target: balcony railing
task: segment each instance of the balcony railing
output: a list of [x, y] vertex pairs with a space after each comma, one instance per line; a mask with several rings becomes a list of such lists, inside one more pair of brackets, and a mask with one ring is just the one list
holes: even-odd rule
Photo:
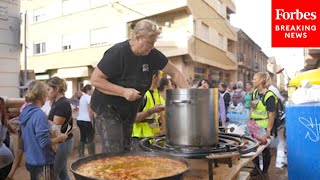
[[235, 62], [237, 61], [237, 59], [236, 55], [230, 52], [227, 52], [227, 56], [232, 60]]
[[157, 46], [170, 46], [170, 44], [175, 46], [182, 47], [187, 47], [188, 43], [188, 39], [191, 37], [191, 33], [190, 33], [185, 30], [176, 30], [172, 31], [165, 31], [161, 33], [157, 41]]

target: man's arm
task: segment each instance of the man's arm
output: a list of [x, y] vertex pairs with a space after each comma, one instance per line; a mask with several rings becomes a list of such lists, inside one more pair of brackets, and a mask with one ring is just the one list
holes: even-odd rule
[[272, 128], [273, 128], [275, 117], [275, 110], [274, 112], [270, 112], [268, 113], [269, 117], [268, 122], [267, 132], [266, 133], [267, 137], [270, 137]]
[[135, 122], [140, 122], [144, 120], [149, 116], [153, 114], [149, 108], [148, 110], [144, 111], [138, 112], [136, 118], [135, 117]]
[[159, 113], [165, 110], [165, 106], [161, 105], [156, 105], [151, 108], [145, 111], [139, 112], [138, 112], [136, 117], [135, 122], [140, 122], [144, 120], [149, 116], [155, 113]]
[[160, 117], [159, 120], [161, 123], [161, 127], [160, 128], [161, 132], [165, 132], [166, 130], [166, 124], [165, 115], [165, 111], [163, 111], [160, 113]]
[[91, 121], [93, 121], [94, 116], [94, 112], [93, 111], [90, 107], [90, 103], [88, 107], [88, 112], [90, 120]]
[[268, 119], [268, 124], [267, 131], [266, 133], [267, 137], [270, 137], [272, 129], [274, 124], [276, 113], [276, 109], [277, 107], [275, 101], [276, 103], [276, 101], [275, 97], [272, 96], [268, 98], [266, 102], [266, 107], [267, 105], [266, 110], [267, 108], [269, 118]]
[[165, 72], [167, 74], [171, 77], [172, 77], [174, 81], [175, 81], [179, 88], [190, 88], [190, 87], [184, 76], [181, 71], [177, 69], [175, 65], [169, 61], [168, 61], [167, 65], [164, 67], [163, 72]]
[[141, 97], [140, 92], [135, 89], [131, 88], [125, 88], [121, 86], [114, 84], [109, 81], [108, 82], [108, 77], [97, 67], [96, 67], [91, 76], [91, 81], [92, 85], [96, 87], [97, 89], [105, 94], [123, 97], [127, 99], [128, 101], [132, 101], [136, 100]]

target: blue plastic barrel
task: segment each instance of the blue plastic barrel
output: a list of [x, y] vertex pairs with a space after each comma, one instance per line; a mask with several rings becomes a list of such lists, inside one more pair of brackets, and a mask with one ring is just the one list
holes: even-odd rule
[[286, 125], [287, 147], [288, 169], [288, 176], [289, 180], [320, 180], [320, 103], [312, 103], [314, 104], [292, 105], [288, 105], [286, 108]]

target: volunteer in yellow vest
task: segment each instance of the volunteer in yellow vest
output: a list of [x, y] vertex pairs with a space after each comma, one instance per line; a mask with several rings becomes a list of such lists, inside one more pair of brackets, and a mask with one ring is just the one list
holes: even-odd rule
[[160, 122], [164, 123], [164, 117], [161, 115], [165, 108], [165, 103], [163, 99], [160, 95], [157, 88], [158, 88], [159, 84], [161, 78], [160, 71], [155, 71], [153, 76], [152, 83], [149, 89], [145, 94], [145, 100], [142, 104], [141, 112], [138, 113], [136, 117], [135, 122], [133, 126], [133, 133], [132, 135], [134, 143], [134, 148], [138, 148], [138, 142], [141, 138], [148, 137], [155, 135], [160, 132]]
[[[266, 133], [264, 137], [265, 138], [269, 138], [271, 134], [271, 131], [274, 123], [276, 108], [277, 97], [270, 91], [268, 91], [268, 88], [271, 83], [271, 79], [269, 73], [267, 72], [259, 72], [254, 75], [252, 82], [253, 86], [255, 89], [253, 93], [254, 94], [252, 98], [251, 105], [251, 119], [256, 121], [256, 123], [260, 126], [264, 127], [266, 129]], [[271, 155], [270, 148], [268, 147], [262, 152], [263, 158], [263, 173], [267, 173], [270, 163], [271, 159]], [[254, 161], [258, 168], [260, 167], [259, 164], [259, 158], [257, 157]], [[265, 102], [265, 104], [263, 104], [262, 99], [262, 97]], [[253, 174], [257, 174], [255, 171]]]
[[[164, 105], [165, 104], [166, 94], [166, 90], [174, 89], [173, 88], [172, 82], [168, 79], [164, 77], [163, 76], [160, 80], [160, 81], [159, 85], [158, 90], [160, 97], [160, 98]], [[165, 132], [166, 126], [166, 120], [165, 122], [166, 116], [165, 111], [163, 111], [162, 110], [161, 115], [163, 118], [161, 121], [161, 131], [164, 132]]]

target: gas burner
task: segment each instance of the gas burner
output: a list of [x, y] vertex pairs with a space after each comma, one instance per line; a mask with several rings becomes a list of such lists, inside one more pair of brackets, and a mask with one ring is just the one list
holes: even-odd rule
[[237, 152], [241, 154], [244, 154], [255, 151], [259, 145], [259, 142], [253, 138], [249, 136], [229, 133], [225, 133], [219, 132], [219, 143], [215, 145], [211, 146], [189, 146], [171, 145], [166, 143], [165, 139], [165, 135], [156, 136], [145, 138], [140, 141], [140, 145], [144, 150], [149, 151], [158, 152], [180, 157], [195, 158], [203, 158], [211, 154], [222, 153], [226, 153]]

